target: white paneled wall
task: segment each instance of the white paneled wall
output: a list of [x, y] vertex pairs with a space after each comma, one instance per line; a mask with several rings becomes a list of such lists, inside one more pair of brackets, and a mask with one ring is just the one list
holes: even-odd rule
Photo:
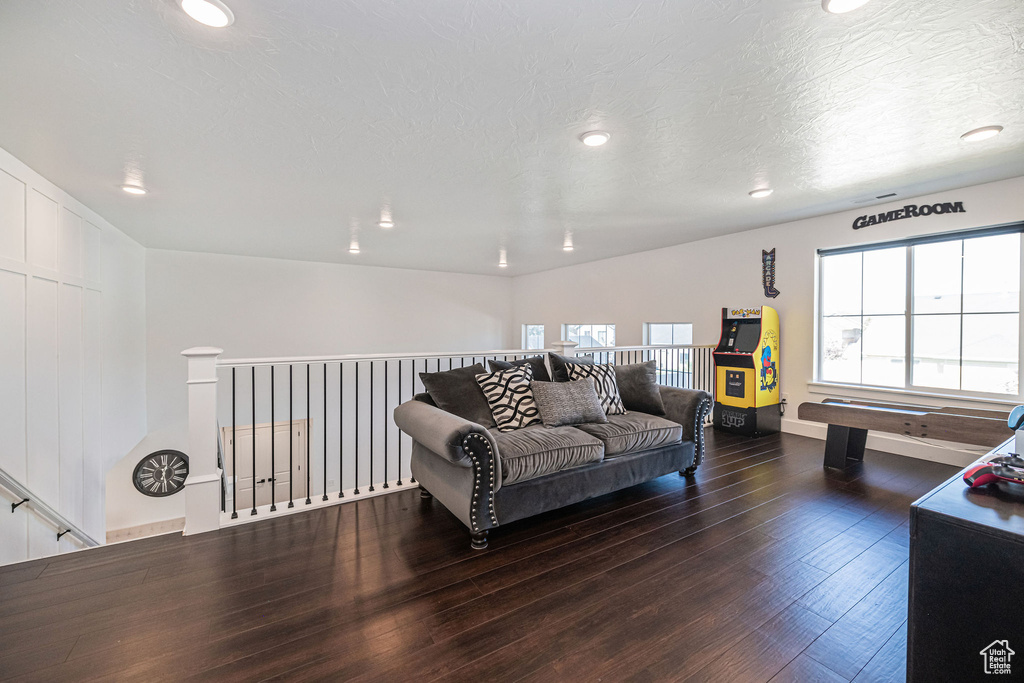
[[[0, 149], [0, 467], [96, 540], [105, 538], [105, 474], [111, 461], [124, 454], [104, 452], [103, 406], [104, 320], [112, 314], [103, 290], [103, 262], [104, 230], [112, 231], [116, 240], [130, 241], [68, 195]], [[26, 508], [0, 515], [0, 564], [35, 558], [78, 548], [78, 543], [69, 534], [58, 543], [54, 527]], [[139, 386], [144, 388], [144, 366], [138, 368]], [[1, 503], [10, 500], [11, 494], [0, 489]], [[138, 329], [141, 351], [145, 329]], [[144, 423], [132, 426], [144, 433]], [[145, 259], [140, 247], [137, 259]], [[121, 339], [112, 347], [124, 346]]]

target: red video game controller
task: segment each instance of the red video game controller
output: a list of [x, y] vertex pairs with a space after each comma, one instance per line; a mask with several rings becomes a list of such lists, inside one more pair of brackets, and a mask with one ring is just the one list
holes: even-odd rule
[[976, 464], [968, 469], [963, 476], [964, 481], [970, 488], [976, 488], [1003, 481], [1020, 484], [1024, 484], [1024, 459], [1017, 454], [1011, 454], [1007, 456], [1000, 456], [986, 462]]

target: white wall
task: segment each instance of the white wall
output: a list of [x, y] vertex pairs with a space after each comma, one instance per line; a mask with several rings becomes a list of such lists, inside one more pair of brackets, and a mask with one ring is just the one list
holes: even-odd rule
[[[145, 435], [145, 330], [144, 249], [108, 223], [3, 150], [0, 150], [0, 429], [0, 467], [75, 524], [101, 542], [105, 536], [104, 477], [107, 469]], [[14, 514], [0, 515], [0, 564], [49, 555], [79, 547], [70, 535], [57, 542], [55, 530], [24, 507]], [[7, 501], [11, 495], [0, 489], [0, 497]]]
[[[619, 345], [641, 344], [643, 322], [693, 322], [695, 344], [716, 344], [719, 338], [722, 306], [772, 305], [779, 311], [782, 328], [782, 362], [780, 373], [783, 394], [788, 394], [790, 409], [784, 421], [784, 430], [823, 437], [824, 427], [796, 421], [796, 407], [800, 402], [824, 398], [807, 385], [813, 378], [815, 308], [814, 291], [816, 250], [1024, 220], [1024, 177], [988, 184], [839, 213], [681, 245], [514, 278], [514, 329], [524, 324], [545, 324], [546, 345], [559, 338], [561, 323], [615, 323]], [[856, 216], [896, 209], [908, 203], [932, 203], [939, 201], [962, 201], [967, 212], [915, 218], [853, 230], [851, 225]], [[889, 436], [871, 435], [870, 447], [950, 462], [969, 462], [971, 456], [928, 447]], [[777, 248], [777, 288], [781, 293], [775, 300], [765, 298], [761, 282], [761, 249]], [[936, 400], [932, 404], [952, 404], [951, 400]], [[835, 390], [827, 390], [828, 395], [839, 395]], [[915, 396], [914, 402], [929, 402]]]
[[[519, 345], [519, 335], [511, 327], [512, 280], [508, 278], [158, 250], [146, 251], [148, 412], [151, 437], [145, 448], [175, 448], [184, 433], [187, 414], [186, 365], [180, 351], [193, 346], [218, 346], [225, 350], [224, 358], [447, 351], [479, 351]], [[111, 488], [110, 529], [146, 524], [184, 515], [184, 496], [172, 496], [155, 505], [138, 495], [124, 476], [108, 481]]]

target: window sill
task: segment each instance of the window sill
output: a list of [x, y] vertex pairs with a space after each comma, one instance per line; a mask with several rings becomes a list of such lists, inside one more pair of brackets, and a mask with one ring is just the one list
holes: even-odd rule
[[1004, 398], [961, 394], [946, 394], [938, 392], [931, 392], [816, 381], [806, 383], [810, 394], [834, 396], [841, 398], [880, 398], [884, 400], [893, 401], [903, 397], [919, 400], [937, 405], [943, 402], [975, 403], [1003, 408], [1011, 408], [1019, 404], [1020, 399], [1016, 396], [1008, 396]]

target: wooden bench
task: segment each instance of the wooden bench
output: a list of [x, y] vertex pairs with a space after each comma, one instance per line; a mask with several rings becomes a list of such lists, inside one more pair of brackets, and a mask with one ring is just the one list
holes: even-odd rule
[[824, 461], [825, 467], [844, 468], [851, 461], [862, 461], [869, 430], [990, 447], [998, 446], [1014, 434], [1006, 424], [1008, 413], [992, 410], [951, 407], [935, 407], [827, 398], [820, 403], [804, 402], [798, 408], [798, 419], [828, 424]]

